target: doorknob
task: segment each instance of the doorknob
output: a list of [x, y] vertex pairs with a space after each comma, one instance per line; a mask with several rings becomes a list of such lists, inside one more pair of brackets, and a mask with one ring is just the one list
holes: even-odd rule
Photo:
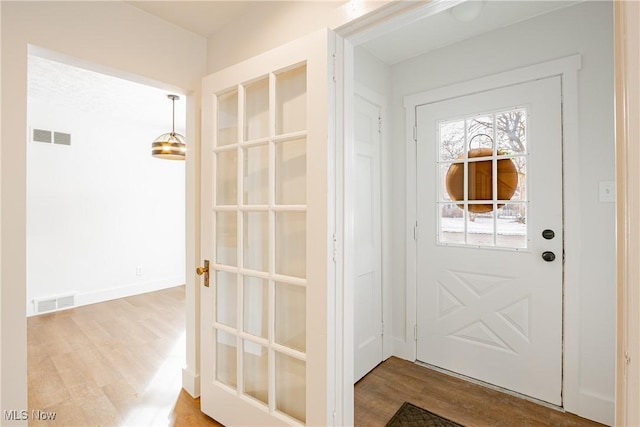
[[209, 260], [205, 260], [204, 263], [204, 267], [200, 266], [196, 268], [196, 273], [200, 276], [204, 275], [204, 286], [209, 287]]
[[549, 251], [546, 251], [542, 253], [542, 257], [544, 261], [550, 262], [554, 261], [556, 257], [554, 253]]

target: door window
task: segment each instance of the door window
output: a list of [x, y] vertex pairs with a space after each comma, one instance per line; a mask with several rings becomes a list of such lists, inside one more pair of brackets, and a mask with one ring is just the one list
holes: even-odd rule
[[527, 108], [518, 107], [479, 115], [443, 120], [437, 124], [438, 157], [438, 199], [437, 204], [438, 216], [438, 243], [442, 245], [459, 245], [524, 249], [528, 247], [527, 217], [528, 213], [527, 184]]

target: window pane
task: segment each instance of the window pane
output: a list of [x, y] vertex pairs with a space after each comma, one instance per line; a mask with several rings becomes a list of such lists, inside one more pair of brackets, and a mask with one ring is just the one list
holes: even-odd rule
[[268, 212], [245, 212], [243, 215], [244, 222], [243, 227], [244, 236], [243, 243], [243, 264], [245, 268], [261, 271], [268, 272], [269, 250], [269, 245]]
[[464, 226], [465, 222], [464, 214], [464, 210], [455, 204], [440, 204], [439, 207], [440, 218], [439, 243], [448, 243], [465, 244], [465, 230]]
[[516, 248], [527, 248], [527, 227], [526, 223], [527, 215], [526, 203], [510, 203], [497, 210], [497, 229], [496, 244], [501, 247]]
[[440, 160], [447, 161], [459, 159], [463, 158], [465, 143], [464, 145], [465, 135], [465, 120], [458, 120], [460, 121], [444, 122], [440, 123], [439, 127], [440, 155]]
[[268, 350], [264, 347], [256, 343], [244, 339], [243, 366], [244, 394], [252, 397], [268, 405]]
[[216, 291], [216, 321], [231, 327], [236, 327], [237, 321], [237, 275], [235, 274], [221, 271], [216, 271], [216, 281], [215, 285]]
[[526, 153], [526, 109], [519, 109], [501, 113], [496, 115], [496, 135], [498, 147], [498, 151], [504, 154], [522, 154]]
[[483, 200], [492, 200], [493, 194], [492, 168], [493, 164], [492, 160], [468, 162], [468, 171], [469, 175], [468, 182], [468, 201]]
[[237, 127], [238, 123], [238, 101], [237, 90], [233, 90], [233, 91], [217, 96], [217, 146], [222, 146], [238, 142], [238, 131]]
[[467, 217], [467, 244], [471, 245], [486, 246], [494, 246], [494, 241], [493, 237], [494, 231], [493, 212], [477, 213], [473, 212], [473, 205], [470, 204]]
[[216, 154], [216, 205], [237, 205], [237, 151], [234, 149], [222, 152]]
[[[517, 181], [516, 188], [510, 200], [517, 201], [527, 201], [527, 175], [526, 177], [527, 169], [527, 156], [519, 156], [510, 159], [515, 167], [517, 175]], [[500, 164], [499, 167], [499, 177], [501, 177]], [[511, 179], [511, 183], [515, 180]]]
[[244, 140], [247, 141], [269, 136], [269, 81], [267, 77], [254, 83], [250, 84], [245, 87], [245, 115]]
[[243, 203], [249, 205], [264, 205], [268, 204], [268, 187], [269, 183], [268, 168], [268, 147], [267, 144], [244, 149], [244, 166], [243, 189]]
[[249, 276], [244, 276], [243, 321], [243, 327], [244, 331], [255, 336], [263, 338], [268, 338], [268, 309], [269, 305], [268, 286], [268, 280]]
[[216, 263], [233, 266], [237, 266], [237, 215], [235, 211], [233, 212], [216, 212]]
[[276, 145], [275, 178], [275, 190], [276, 204], [289, 205], [306, 204], [306, 139], [300, 139], [291, 141], [281, 142]]
[[275, 217], [275, 271], [279, 274], [304, 278], [306, 275], [306, 213], [302, 212], [276, 212]]
[[277, 343], [296, 350], [304, 352], [306, 348], [306, 287], [283, 283], [276, 283], [275, 294], [275, 340]]
[[302, 66], [276, 75], [276, 133], [279, 135], [298, 131], [302, 131], [306, 129], [306, 105], [307, 101], [306, 94], [306, 66]]
[[217, 380], [235, 389], [237, 385], [237, 346], [236, 337], [233, 335], [221, 330], [216, 330], [216, 380]]
[[467, 119], [467, 141], [468, 150], [481, 149], [486, 149], [491, 152], [493, 149], [493, 115], [484, 115]]
[[275, 352], [275, 364], [276, 406], [277, 410], [299, 420], [304, 423], [306, 420], [306, 371], [305, 362], [280, 353]]
[[[439, 197], [440, 201], [444, 201], [461, 200], [463, 197], [463, 189], [459, 188], [462, 183], [462, 179], [460, 179], [458, 183], [451, 179], [447, 179], [449, 172], [455, 173], [455, 168], [463, 167], [463, 165], [458, 163], [454, 168], [454, 163], [445, 163], [440, 165], [440, 174], [439, 178], [440, 182], [440, 186]], [[452, 198], [452, 196], [460, 196], [458, 197]]]

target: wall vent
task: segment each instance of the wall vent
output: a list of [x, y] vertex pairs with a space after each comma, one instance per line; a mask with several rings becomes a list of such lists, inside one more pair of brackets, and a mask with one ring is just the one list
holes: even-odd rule
[[52, 143], [52, 132], [48, 130], [38, 129], [33, 129], [32, 132], [32, 140], [35, 142]]
[[37, 314], [70, 308], [75, 306], [75, 295], [66, 295], [58, 297], [34, 300], [35, 309]]
[[56, 144], [71, 146], [71, 134], [67, 133], [58, 132], [54, 132], [54, 137], [53, 141], [55, 145]]
[[33, 142], [50, 143], [69, 146], [71, 145], [71, 133], [59, 132], [50, 130], [40, 129], [33, 128], [31, 137]]

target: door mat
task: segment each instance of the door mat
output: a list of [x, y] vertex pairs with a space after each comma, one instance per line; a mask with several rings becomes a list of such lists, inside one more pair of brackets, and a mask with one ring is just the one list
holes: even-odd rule
[[405, 401], [395, 414], [386, 425], [386, 427], [463, 427], [463, 426], [412, 404]]

